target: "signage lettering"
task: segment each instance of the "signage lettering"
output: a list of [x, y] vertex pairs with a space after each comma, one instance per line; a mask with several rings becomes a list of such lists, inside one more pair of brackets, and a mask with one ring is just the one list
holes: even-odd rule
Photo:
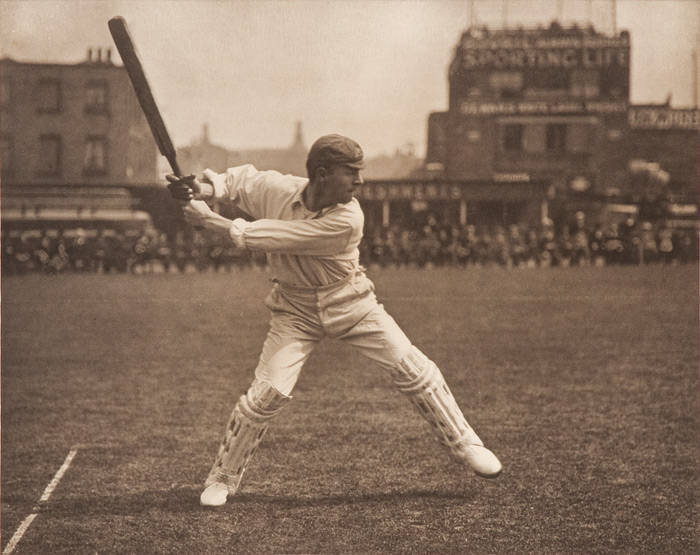
[[373, 186], [367, 185], [360, 189], [358, 193], [358, 198], [365, 200], [429, 200], [457, 200], [463, 197], [461, 187], [457, 185], [422, 183], [413, 184], [409, 183], [385, 185], [379, 184]]
[[[459, 200], [467, 197], [469, 190], [460, 184], [450, 183], [434, 183], [430, 182], [424, 183], [377, 183], [367, 182], [357, 193], [358, 200], [365, 201], [371, 201], [390, 202], [395, 200], [422, 201], [432, 201], [437, 200], [450, 201]], [[503, 184], [517, 185], [519, 190], [530, 182], [529, 174], [496, 174], [493, 182], [486, 182], [478, 184], [477, 188], [491, 187], [496, 184], [505, 185]]]
[[538, 101], [506, 102], [486, 102], [464, 101], [460, 107], [460, 112], [465, 115], [472, 116], [513, 115], [528, 115], [535, 114], [542, 115], [565, 114], [601, 113], [624, 113], [629, 109], [626, 101], [571, 101], [549, 102]]
[[490, 49], [477, 49], [467, 48], [462, 51], [462, 64], [465, 69], [470, 69], [488, 66], [498, 68], [557, 68], [568, 69], [580, 67], [587, 68], [605, 68], [613, 66], [624, 67], [629, 66], [629, 50], [625, 48], [612, 48], [596, 49], [586, 48], [578, 49], [572, 48], [558, 49], [508, 49], [504, 48]]
[[637, 108], [631, 107], [628, 114], [628, 121], [631, 128], [642, 129], [680, 129], [695, 130], [700, 129], [700, 110], [688, 109], [676, 109], [661, 107], [655, 108], [639, 107]]
[[564, 49], [568, 48], [577, 49], [587, 48], [592, 49], [615, 48], [624, 48], [630, 46], [629, 37], [625, 36], [617, 37], [582, 37], [578, 36], [562, 37], [549, 37], [541, 36], [526, 37], [508, 36], [475, 38], [467, 36], [462, 40], [461, 45], [463, 49], [483, 49], [487, 50], [498, 49], [521, 49], [525, 50], [542, 49]]

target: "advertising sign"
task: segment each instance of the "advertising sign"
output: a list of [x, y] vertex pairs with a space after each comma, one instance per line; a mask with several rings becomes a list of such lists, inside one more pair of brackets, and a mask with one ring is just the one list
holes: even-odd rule
[[645, 129], [668, 130], [672, 129], [691, 130], [696, 130], [700, 129], [700, 110], [694, 109], [673, 109], [669, 107], [662, 106], [658, 107], [630, 107], [628, 114], [628, 120], [630, 128], [637, 129]]
[[472, 116], [517, 115], [555, 115], [578, 114], [618, 114], [627, 112], [628, 106], [627, 101], [588, 101], [565, 100], [561, 101], [463, 101], [460, 106], [460, 111], [463, 115]]
[[467, 70], [486, 67], [501, 68], [605, 68], [613, 66], [622, 67], [629, 67], [629, 38], [625, 36], [618, 37], [580, 36], [548, 37], [548, 36], [507, 36], [476, 38], [466, 36], [461, 43], [462, 67]]
[[359, 189], [358, 194], [358, 198], [366, 200], [393, 200], [397, 199], [414, 200], [451, 200], [463, 198], [463, 191], [461, 187], [457, 185], [446, 184], [418, 183], [397, 183], [395, 184], [378, 184], [371, 186], [365, 186]]

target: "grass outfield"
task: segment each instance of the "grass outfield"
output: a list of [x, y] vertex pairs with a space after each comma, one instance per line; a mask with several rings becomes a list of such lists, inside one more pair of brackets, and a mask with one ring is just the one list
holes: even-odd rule
[[[405, 398], [393, 390], [390, 379], [339, 342], [324, 342], [312, 356], [295, 389], [295, 399], [276, 420], [247, 472], [241, 492], [220, 510], [204, 510], [197, 500], [232, 405], [248, 384], [268, 325], [263, 300], [269, 286], [267, 274], [250, 270], [238, 274], [42, 277], [4, 278], [2, 284], [2, 544], [4, 549], [27, 514], [39, 513], [17, 546], [16, 553], [207, 553], [646, 552], [685, 553], [698, 552], [698, 269], [686, 267], [560, 269], [509, 271], [499, 269], [372, 271], [380, 299], [418, 346], [437, 362], [471, 423], [504, 463], [504, 473], [495, 481], [481, 479], [455, 463], [441, 449]], [[47, 502], [34, 506], [72, 448], [78, 451]]]

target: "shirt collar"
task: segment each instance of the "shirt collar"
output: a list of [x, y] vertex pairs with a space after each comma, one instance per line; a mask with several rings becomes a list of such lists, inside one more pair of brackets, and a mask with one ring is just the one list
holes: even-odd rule
[[303, 201], [303, 192], [306, 188], [308, 185], [308, 180], [303, 186], [299, 187], [292, 198], [292, 205], [299, 204], [300, 204], [304, 207], [305, 207]]
[[299, 204], [306, 214], [312, 215], [315, 218], [323, 215], [335, 206], [335, 205], [328, 206], [316, 211], [312, 211], [307, 208], [303, 201], [303, 192], [307, 187], [309, 183], [308, 179], [303, 186], [299, 187], [297, 191], [292, 198], [292, 206]]

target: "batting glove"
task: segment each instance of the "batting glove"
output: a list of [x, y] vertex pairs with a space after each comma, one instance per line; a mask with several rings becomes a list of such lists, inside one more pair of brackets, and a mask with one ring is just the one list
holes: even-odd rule
[[169, 183], [168, 188], [173, 198], [179, 201], [188, 201], [193, 199], [194, 197], [195, 190], [198, 189], [197, 184], [196, 177], [193, 175], [184, 176], [180, 177], [173, 174], [166, 175], [166, 179]]

